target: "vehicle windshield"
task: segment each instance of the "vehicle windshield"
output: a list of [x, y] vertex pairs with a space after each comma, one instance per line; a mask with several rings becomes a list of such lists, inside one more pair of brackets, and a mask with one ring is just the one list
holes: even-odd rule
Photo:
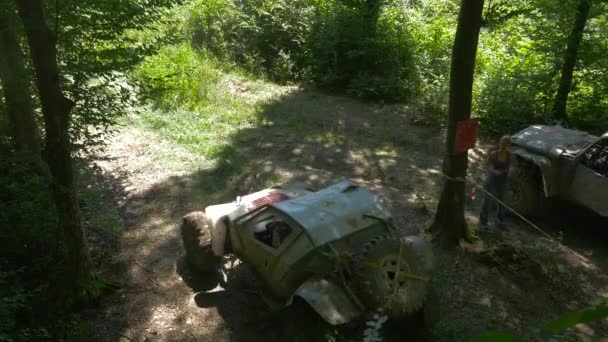
[[604, 177], [608, 178], [608, 139], [603, 139], [595, 144], [584, 153], [581, 163]]
[[585, 140], [581, 140], [573, 143], [567, 144], [564, 145], [565, 148], [570, 151], [574, 151], [577, 152], [583, 149], [599, 140], [598, 138], [592, 136], [588, 136]]

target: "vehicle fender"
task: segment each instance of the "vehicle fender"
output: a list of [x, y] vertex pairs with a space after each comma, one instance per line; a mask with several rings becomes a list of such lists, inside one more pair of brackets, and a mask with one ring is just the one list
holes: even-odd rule
[[346, 291], [332, 281], [322, 278], [314, 278], [305, 282], [295, 291], [294, 295], [303, 299], [328, 323], [334, 325], [344, 324], [359, 316], [362, 312], [355, 302], [349, 296]]
[[512, 153], [526, 160], [531, 162], [539, 167], [541, 173], [543, 186], [543, 191], [546, 197], [550, 197], [557, 194], [558, 189], [555, 188], [555, 184], [551, 180], [553, 179], [553, 175], [551, 173], [551, 161], [549, 158], [532, 153], [522, 148], [517, 148]]
[[247, 211], [246, 207], [236, 202], [235, 202], [205, 207], [205, 214], [208, 218], [212, 233], [212, 247], [213, 253], [217, 256], [223, 256], [228, 232], [229, 219], [246, 213]]

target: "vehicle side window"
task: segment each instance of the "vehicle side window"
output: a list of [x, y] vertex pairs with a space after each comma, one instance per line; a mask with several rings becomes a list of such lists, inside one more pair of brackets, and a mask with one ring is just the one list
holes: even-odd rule
[[254, 233], [254, 237], [261, 242], [272, 248], [276, 249], [280, 247], [282, 243], [286, 240], [293, 230], [288, 224], [279, 219], [272, 218], [263, 221], [258, 224], [258, 229]]
[[581, 163], [594, 171], [607, 178], [608, 178], [608, 139], [604, 139], [597, 142], [584, 153]]

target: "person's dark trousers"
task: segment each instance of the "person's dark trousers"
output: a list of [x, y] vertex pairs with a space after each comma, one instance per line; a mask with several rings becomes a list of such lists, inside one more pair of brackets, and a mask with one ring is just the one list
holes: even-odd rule
[[[482, 204], [482, 208], [479, 220], [482, 225], [487, 225], [488, 221], [488, 215], [492, 205], [496, 204], [497, 208], [497, 225], [501, 227], [504, 223], [505, 211], [505, 207], [496, 201], [487, 194], [484, 193]], [[501, 201], [503, 201], [504, 195], [506, 189], [507, 177], [497, 177], [492, 175], [487, 177], [483, 185], [483, 188]]]

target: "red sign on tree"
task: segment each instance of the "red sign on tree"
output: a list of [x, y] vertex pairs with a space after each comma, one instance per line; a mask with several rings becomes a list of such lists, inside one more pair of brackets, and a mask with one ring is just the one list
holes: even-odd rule
[[454, 154], [460, 154], [465, 152], [469, 149], [474, 147], [476, 143], [479, 120], [480, 119], [476, 118], [470, 119], [458, 122], [457, 126], [456, 135], [456, 140], [454, 150]]

